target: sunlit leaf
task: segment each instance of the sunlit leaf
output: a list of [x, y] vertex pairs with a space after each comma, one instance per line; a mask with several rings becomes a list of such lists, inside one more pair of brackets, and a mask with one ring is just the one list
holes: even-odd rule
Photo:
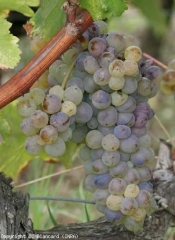
[[0, 17], [4, 18], [8, 17], [9, 13], [9, 10], [0, 10]]
[[7, 139], [10, 135], [11, 130], [7, 120], [2, 117], [2, 115], [0, 115], [0, 144], [5, 143]]
[[84, 8], [88, 10], [92, 16], [94, 20], [98, 20], [109, 19], [113, 16], [120, 16], [127, 8], [127, 6], [126, 1], [122, 0], [89, 0], [83, 1], [85, 0], [79, 0], [80, 3], [82, 8]]
[[11, 10], [19, 12], [29, 17], [31, 17], [34, 13], [32, 9], [29, 7], [35, 7], [39, 6], [40, 1], [38, 0], [0, 0], [0, 11], [7, 10]]
[[10, 28], [12, 24], [2, 18], [0, 18], [0, 27], [1, 31], [0, 40], [0, 68], [4, 69], [13, 68], [16, 66], [19, 61], [21, 52], [17, 44], [17, 43], [19, 40], [19, 39], [11, 34], [10, 35], [9, 28]]

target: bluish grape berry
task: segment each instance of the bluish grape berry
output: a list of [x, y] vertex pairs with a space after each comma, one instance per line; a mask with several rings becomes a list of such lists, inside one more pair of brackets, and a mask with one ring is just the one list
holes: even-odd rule
[[135, 110], [136, 106], [136, 102], [134, 98], [130, 96], [129, 95], [127, 99], [122, 105], [118, 106], [117, 105], [117, 110], [118, 112], [127, 113], [131, 113]]
[[96, 37], [91, 40], [90, 41], [88, 47], [89, 53], [93, 55], [91, 56], [98, 57], [105, 51], [105, 50], [107, 46], [105, 40], [99, 37]]
[[131, 154], [131, 162], [136, 166], [141, 166], [145, 164], [147, 160], [148, 161], [150, 158], [150, 154], [149, 150], [145, 149], [147, 148], [140, 147], [136, 152]]
[[138, 184], [140, 181], [140, 175], [137, 169], [133, 168], [132, 168], [128, 169], [128, 170], [125, 176], [124, 175], [124, 180], [125, 180], [127, 184]]
[[127, 172], [129, 168], [127, 163], [123, 161], [120, 161], [118, 164], [110, 168], [109, 171], [112, 176], [115, 177], [123, 178]]
[[92, 104], [93, 104], [95, 108], [100, 109], [105, 109], [111, 105], [111, 98], [110, 94], [102, 90], [99, 90], [93, 94], [92, 97]]
[[99, 124], [98, 125], [97, 129], [98, 127], [98, 129], [104, 136], [109, 134], [113, 134], [114, 128], [114, 126], [110, 127], [106, 127]]
[[124, 216], [122, 212], [120, 211], [113, 211], [106, 207], [106, 208], [104, 212], [105, 216], [110, 222], [119, 223], [124, 219]]
[[102, 155], [102, 160], [105, 165], [109, 167], [112, 167], [116, 165], [120, 162], [120, 155], [119, 151], [104, 151]]
[[97, 187], [94, 180], [94, 175], [87, 175], [84, 182], [85, 189], [86, 189], [91, 192], [96, 192], [94, 191], [98, 188]]
[[99, 189], [98, 187], [94, 193], [94, 199], [96, 202], [96, 204], [104, 205], [105, 207], [106, 203], [106, 200], [107, 198], [110, 194], [108, 190], [109, 189]]
[[124, 193], [126, 189], [127, 185], [127, 183], [121, 178], [113, 178], [110, 182], [108, 188], [110, 194], [115, 195], [122, 196]]
[[81, 102], [77, 107], [77, 111], [75, 117], [75, 121], [78, 123], [84, 123], [88, 122], [91, 118], [93, 113], [91, 106], [87, 103], [85, 102]]
[[120, 150], [127, 153], [132, 153], [136, 152], [139, 147], [139, 142], [137, 137], [133, 134], [131, 134], [128, 138], [120, 140]]
[[94, 175], [94, 182], [95, 186], [97, 186], [99, 188], [107, 188], [109, 183], [112, 179], [112, 176], [108, 173], [104, 173], [106, 174], [102, 174]]
[[58, 131], [59, 132], [63, 132], [68, 129], [69, 125], [70, 127], [70, 122], [69, 118], [65, 113], [59, 112], [55, 114], [53, 114], [51, 115], [50, 120], [50, 124], [55, 127]]
[[107, 127], [111, 127], [114, 126], [117, 121], [118, 114], [116, 109], [112, 106], [109, 107], [103, 110], [99, 111], [98, 115], [97, 116], [98, 123], [102, 125], [103, 126]]
[[130, 127], [129, 127], [125, 125], [119, 125], [115, 127], [114, 130], [114, 135], [119, 139], [123, 139], [127, 138], [131, 135], [131, 131]]
[[139, 189], [141, 190], [145, 190], [151, 193], [153, 193], [153, 184], [150, 182], [140, 182], [138, 185]]
[[98, 160], [94, 160], [92, 163], [92, 167], [93, 173], [98, 174], [103, 174], [108, 172], [108, 168], [103, 162], [101, 159], [96, 159]]
[[100, 149], [92, 149], [90, 152], [90, 156], [92, 160], [101, 159], [102, 159], [103, 153], [104, 153], [104, 149], [102, 148], [98, 148]]

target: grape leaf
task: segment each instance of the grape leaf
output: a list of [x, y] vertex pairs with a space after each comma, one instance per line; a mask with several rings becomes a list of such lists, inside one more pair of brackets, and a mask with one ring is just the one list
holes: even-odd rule
[[0, 117], [0, 144], [4, 144], [5, 143], [7, 139], [10, 135], [11, 130], [7, 120], [5, 119], [1, 116]]
[[0, 10], [0, 17], [4, 18], [8, 17], [9, 13], [9, 10]]
[[4, 69], [13, 68], [16, 66], [20, 59], [20, 56], [19, 56], [21, 52], [17, 44], [19, 40], [18, 38], [10, 34], [9, 29], [10, 28], [12, 24], [2, 18], [7, 17], [9, 10], [13, 10], [19, 12], [20, 12], [25, 15], [31, 17], [34, 13], [33, 11], [29, 6], [35, 7], [33, 6], [38, 6], [40, 1], [38, 0], [0, 0], [0, 27], [1, 31], [0, 44], [0, 68]]
[[12, 24], [2, 18], [0, 18], [0, 27], [1, 31], [0, 40], [0, 68], [4, 69], [13, 68], [16, 66], [19, 61], [21, 52], [16, 43], [20, 40], [19, 39], [11, 34], [10, 35], [9, 28], [10, 28]]
[[65, 22], [65, 18], [66, 18], [65, 14], [61, 9], [62, 6], [65, 1], [66, 0], [54, 0], [50, 1], [46, 0], [42, 0], [41, 3], [40, 7], [34, 15], [30, 20], [30, 22], [34, 27], [31, 33], [34, 35], [37, 35], [46, 40], [48, 40], [54, 36], [59, 29], [61, 29], [61, 28]]
[[147, 18], [149, 22], [152, 26], [157, 34], [164, 34], [164, 33], [166, 29], [166, 16], [161, 7], [159, 1], [157, 1], [147, 0], [145, 4], [145, 0], [132, 0], [133, 4], [140, 9]]
[[[1, 110], [1, 118], [4, 119], [4, 124], [8, 123], [8, 127], [7, 124], [3, 129], [9, 134], [4, 144], [0, 144], [0, 172], [4, 172], [6, 176], [10, 177], [14, 180], [16, 180], [20, 172], [28, 163], [30, 161], [33, 159], [38, 159], [38, 158], [43, 160], [46, 161], [52, 160], [56, 162], [60, 161], [67, 169], [67, 167], [71, 167], [73, 162], [73, 156], [75, 153], [77, 149], [77, 145], [72, 143], [70, 143], [66, 144], [67, 148], [66, 147], [66, 152], [62, 157], [53, 159], [45, 154], [44, 151], [40, 156], [36, 157], [32, 156], [25, 151], [24, 145], [26, 137], [22, 132], [20, 129], [21, 117], [17, 114], [16, 107], [16, 101], [14, 101], [14, 102], [8, 105]], [[2, 126], [0, 129], [0, 134], [1, 132]]]
[[[65, 22], [66, 17], [64, 12], [60, 10], [62, 6], [65, 1], [66, 0], [54, 0], [50, 1], [46, 0], [42, 0], [41, 2], [41, 6], [35, 14], [30, 20], [31, 25], [33, 25], [33, 29], [31, 33], [35, 36], [36, 35], [37, 35], [46, 40], [48, 40], [54, 36], [58, 30], [62, 27]], [[80, 6], [85, 9], [89, 11], [92, 16], [94, 20], [98, 20], [109, 19], [113, 16], [120, 16], [127, 8], [127, 0], [79, 0]]]
[[34, 7], [40, 6], [39, 5], [40, 1], [38, 0], [0, 0], [0, 11], [7, 10], [13, 10], [19, 12], [20, 12], [25, 15], [29, 17], [33, 16], [34, 12], [29, 6]]
[[93, 18], [93, 20], [98, 20], [109, 19], [113, 16], [120, 16], [127, 8], [127, 4], [125, 0], [89, 0], [83, 1], [85, 0], [79, 0], [79, 1], [81, 7], [86, 9], [89, 11]]

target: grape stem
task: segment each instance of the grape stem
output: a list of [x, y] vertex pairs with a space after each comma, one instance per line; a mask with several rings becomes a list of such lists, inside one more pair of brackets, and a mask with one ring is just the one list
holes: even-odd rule
[[53, 201], [57, 201], [72, 202], [76, 202], [80, 203], [93, 204], [94, 206], [95, 202], [95, 201], [86, 200], [80, 199], [69, 198], [61, 197], [55, 197], [39, 196], [30, 196], [30, 200], [40, 200]]
[[70, 66], [67, 73], [66, 74], [63, 80], [62, 85], [61, 84], [62, 89], [65, 89], [67, 82], [69, 78], [70, 73], [71, 73], [73, 68], [75, 64], [75, 61], [73, 61], [73, 62]]
[[0, 109], [19, 97], [28, 92], [30, 88], [39, 77], [47, 70], [49, 66], [65, 52], [81, 35], [80, 33], [82, 33], [92, 24], [93, 20], [89, 12], [83, 9], [78, 8], [76, 14], [75, 21], [71, 23], [67, 23], [43, 48], [25, 67], [16, 74], [7, 82], [0, 87]]
[[153, 60], [155, 64], [156, 64], [162, 68], [166, 70], [167, 70], [168, 67], [166, 67], [168, 66], [164, 64], [150, 55], [146, 53], [143, 53], [143, 55], [145, 58]]

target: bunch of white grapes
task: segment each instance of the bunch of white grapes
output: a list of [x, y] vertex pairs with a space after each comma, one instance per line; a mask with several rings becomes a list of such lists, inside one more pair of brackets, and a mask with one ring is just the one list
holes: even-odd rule
[[30, 154], [39, 155], [43, 150], [51, 157], [60, 157], [66, 152], [66, 141], [85, 144], [80, 150], [80, 156], [84, 163], [84, 168], [87, 174], [85, 181], [85, 187], [88, 191], [93, 192], [97, 209], [106, 216], [108, 220], [117, 224], [124, 224], [126, 228], [132, 231], [137, 231], [142, 228], [145, 217], [155, 211], [156, 205], [153, 196], [153, 187], [151, 183], [151, 167], [155, 160], [154, 152], [151, 147], [151, 138], [147, 133], [147, 121], [153, 117], [154, 113], [147, 101], [156, 95], [158, 89], [154, 82], [161, 74], [161, 69], [153, 64], [151, 60], [143, 61], [142, 52], [135, 38], [131, 36], [125, 36], [115, 32], [107, 33], [107, 24], [102, 21], [97, 21], [84, 33], [81, 39], [50, 66], [48, 80], [49, 88], [45, 90], [34, 88], [20, 98], [17, 107], [18, 113], [22, 116], [21, 129], [26, 136], [25, 148]]

